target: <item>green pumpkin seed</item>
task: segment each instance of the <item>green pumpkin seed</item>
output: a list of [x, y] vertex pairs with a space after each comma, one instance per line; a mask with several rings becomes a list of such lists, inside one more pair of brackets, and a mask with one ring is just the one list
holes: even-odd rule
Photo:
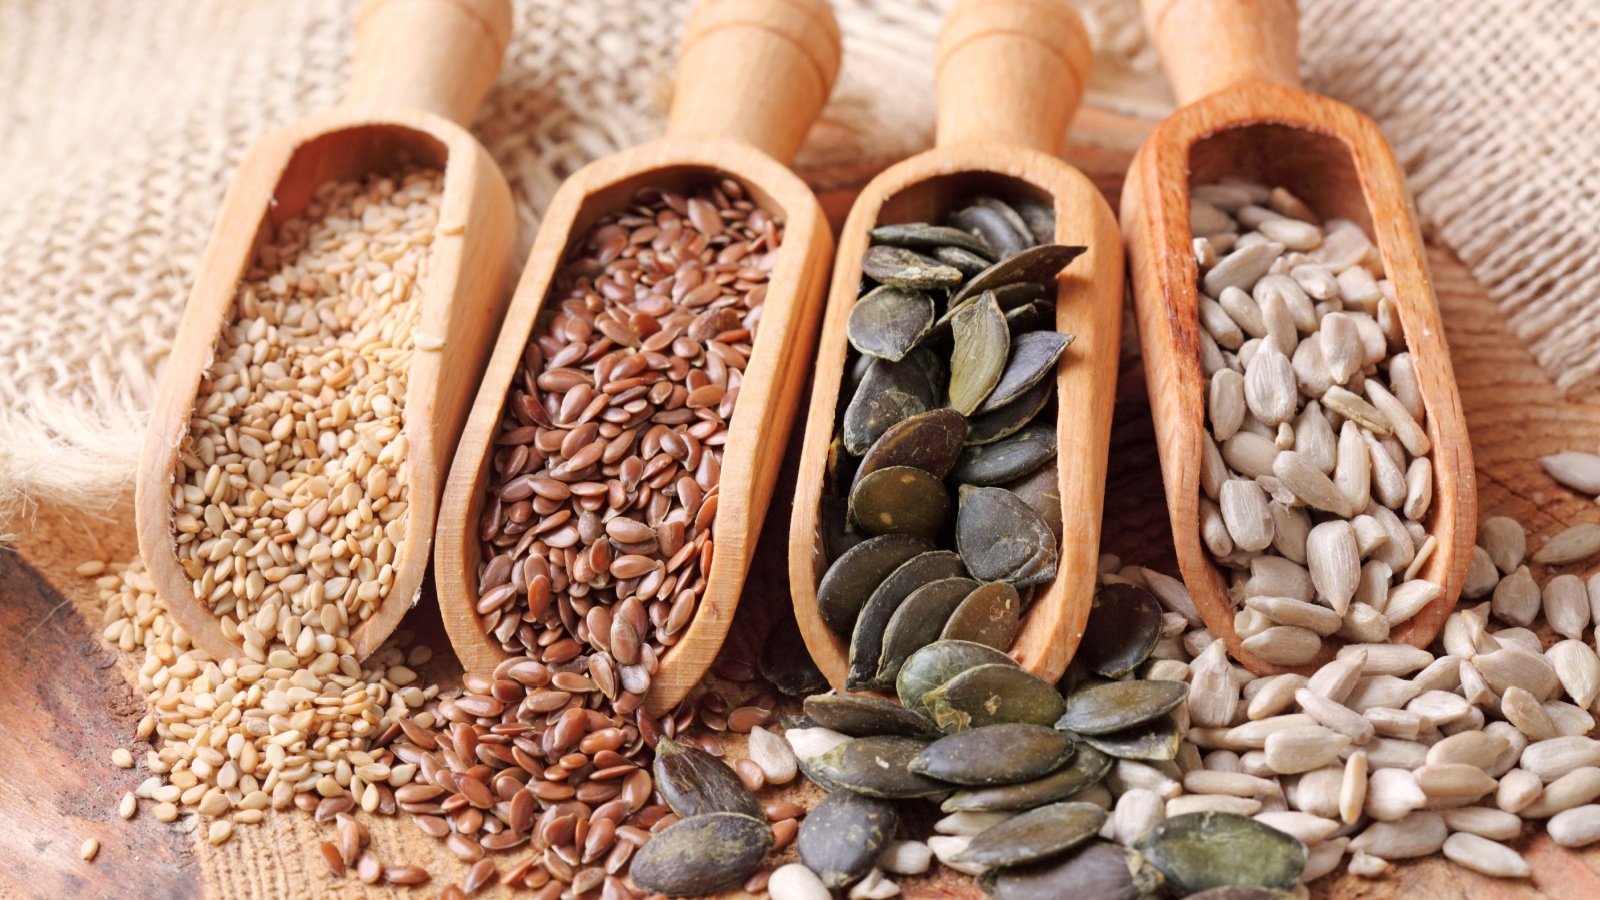
[[927, 741], [906, 736], [871, 736], [856, 739], [836, 747], [813, 760], [812, 765], [829, 781], [851, 791], [875, 797], [894, 799], [931, 796], [949, 790], [949, 785], [910, 771], [909, 764], [926, 745]]
[[938, 261], [954, 267], [961, 271], [964, 276], [971, 277], [980, 273], [991, 265], [994, 260], [962, 248], [954, 246], [943, 246], [932, 249], [932, 254]]
[[890, 573], [872, 592], [857, 618], [851, 636], [847, 687], [856, 690], [875, 686], [883, 649], [883, 634], [893, 614], [913, 591], [935, 581], [963, 576], [967, 573], [958, 555], [950, 551], [939, 550], [920, 554], [910, 559]]
[[954, 227], [933, 225], [924, 222], [878, 226], [869, 232], [872, 243], [916, 249], [958, 248], [980, 256], [991, 262], [999, 258], [996, 252], [982, 237]]
[[1176, 757], [1181, 743], [1181, 736], [1171, 715], [1163, 717], [1111, 734], [1081, 736], [1084, 742], [1106, 754], [1121, 759], [1146, 760], [1171, 760]]
[[984, 874], [980, 882], [993, 900], [1144, 900], [1162, 895], [1163, 877], [1159, 871], [1146, 863], [1138, 853], [1112, 843], [1094, 842], [1060, 858], [1025, 866], [994, 869]]
[[[1029, 476], [1003, 486], [1015, 494], [1037, 513], [1047, 526], [1059, 545], [1063, 532], [1061, 500], [1059, 489], [1060, 474], [1056, 466], [1046, 466], [1038, 469]], [[1084, 652], [1080, 643], [1079, 655]]]
[[1098, 805], [1081, 802], [1058, 802], [1020, 814], [986, 829], [975, 836], [966, 849], [956, 856], [956, 861], [989, 866], [1016, 866], [1056, 856], [1095, 837], [1108, 817], [1107, 811]]
[[1086, 247], [1045, 244], [1026, 249], [1002, 260], [966, 282], [950, 301], [949, 307], [955, 307], [968, 298], [1004, 285], [1026, 282], [1042, 285], [1053, 290], [1058, 274], [1071, 262], [1085, 251]]
[[1131, 680], [1093, 683], [1079, 686], [1068, 695], [1066, 712], [1055, 724], [1056, 728], [1084, 735], [1105, 735], [1151, 721], [1177, 707], [1188, 696], [1188, 685], [1184, 682], [1160, 680]]
[[980, 236], [1003, 259], [1026, 249], [1032, 242], [1031, 233], [1013, 210], [1009, 218], [991, 205], [977, 202], [951, 215], [948, 219], [953, 226]]
[[1069, 763], [1056, 771], [1036, 779], [1016, 784], [959, 790], [942, 801], [940, 808], [944, 813], [1026, 810], [1067, 798], [1081, 790], [1100, 782], [1110, 770], [1113, 759], [1090, 746], [1079, 745]]
[[1108, 678], [1121, 678], [1134, 670], [1147, 659], [1162, 635], [1162, 609], [1159, 603], [1148, 591], [1133, 585], [1113, 584], [1102, 587], [1095, 595], [1083, 638], [1074, 661], [1076, 665]]
[[1055, 371], [1057, 362], [1073, 340], [1073, 336], [1052, 331], [1035, 331], [1020, 335], [1010, 346], [1010, 355], [1000, 379], [989, 396], [976, 410], [980, 414], [994, 411], [1016, 399]]
[[966, 445], [979, 445], [992, 443], [1013, 434], [1034, 420], [1049, 403], [1055, 393], [1054, 381], [1046, 380], [1035, 385], [1020, 398], [993, 412], [969, 417]]
[[932, 550], [934, 546], [925, 539], [912, 535], [884, 535], [865, 540], [845, 552], [832, 563], [819, 582], [817, 593], [821, 617], [834, 631], [849, 634], [863, 604], [877, 586], [896, 569], [914, 556]]
[[1017, 666], [1016, 662], [1004, 653], [988, 646], [959, 640], [939, 640], [913, 653], [902, 666], [896, 680], [896, 693], [905, 707], [925, 716], [928, 712], [923, 696], [962, 672], [980, 665], [995, 664]]
[[862, 258], [862, 270], [868, 276], [882, 284], [911, 289], [953, 288], [964, 280], [962, 273], [954, 267], [943, 264], [932, 258], [905, 248], [882, 245], [868, 247]]
[[964, 598], [980, 585], [976, 581], [966, 578], [948, 578], [925, 585], [912, 592], [891, 616], [884, 630], [883, 646], [875, 681], [877, 685], [887, 686], [894, 683], [900, 669], [908, 657], [917, 650], [937, 640], [945, 624]]
[[935, 737], [940, 733], [931, 721], [919, 714], [891, 701], [868, 695], [827, 693], [807, 697], [803, 703], [804, 712], [818, 725], [854, 737], [863, 737], [883, 735], [900, 735], [918, 737]]
[[763, 677], [785, 696], [806, 696], [827, 689], [827, 682], [808, 652], [791, 610], [768, 634], [758, 660], [758, 668]]
[[939, 640], [964, 640], [987, 645], [1002, 651], [1010, 647], [1020, 626], [1021, 598], [1015, 587], [1004, 582], [991, 582], [974, 589], [951, 614], [939, 636]]
[[847, 337], [851, 345], [864, 354], [893, 361], [900, 360], [931, 332], [935, 321], [934, 301], [923, 293], [884, 284], [856, 301], [847, 320]]
[[895, 836], [899, 821], [897, 807], [891, 802], [848, 791], [834, 791], [822, 799], [801, 821], [796, 842], [801, 861], [831, 890], [840, 890], [859, 880], [871, 871], [884, 848]]
[[1065, 701], [1050, 683], [1017, 666], [991, 664], [968, 669], [926, 694], [924, 698], [931, 718], [946, 734], [999, 723], [1014, 722], [1053, 725], [1065, 711]]
[[953, 409], [939, 408], [910, 417], [888, 428], [865, 453], [856, 472], [856, 481], [874, 471], [893, 466], [913, 466], [942, 479], [949, 472], [961, 453], [967, 430], [966, 419]]
[[1056, 217], [1053, 207], [1047, 203], [1035, 200], [1021, 200], [1010, 203], [1024, 221], [1036, 245], [1052, 243], [1055, 239], [1056, 227]]
[[697, 747], [678, 743], [668, 738], [662, 738], [657, 744], [653, 770], [657, 789], [670, 808], [684, 818], [719, 812], [735, 813], [760, 819], [764, 817], [760, 801], [744, 784], [730, 766]]
[[972, 575], [982, 581], [1007, 581], [1020, 588], [1050, 582], [1057, 575], [1058, 551], [1053, 534], [1036, 512], [1016, 495], [1002, 488], [962, 486], [960, 492], [956, 530], [957, 548]]
[[909, 466], [892, 466], [870, 472], [860, 479], [850, 496], [850, 515], [861, 529], [870, 534], [911, 534], [931, 539], [938, 537], [945, 529], [951, 513], [951, 501], [942, 481], [928, 472]]
[[1033, 422], [1008, 438], [990, 444], [967, 446], [948, 475], [957, 483], [979, 486], [997, 486], [1023, 478], [1054, 458], [1058, 452], [1054, 423]]
[[950, 362], [949, 405], [964, 416], [973, 414], [997, 385], [1005, 368], [1009, 352], [1010, 337], [1003, 313], [993, 295], [989, 294], [956, 314], [952, 321], [954, 347]]
[[734, 813], [720, 812], [684, 818], [656, 834], [633, 855], [630, 872], [635, 885], [642, 890], [678, 897], [707, 895], [727, 886], [740, 884], [759, 868], [773, 842], [771, 829], [765, 820]]
[[939, 738], [927, 746], [910, 765], [912, 771], [953, 784], [976, 786], [1019, 783], [1045, 775], [1065, 765], [1075, 751], [1072, 740], [1055, 729], [1024, 723], [1005, 723], [978, 728]]
[[[849, 453], [860, 456], [891, 426], [935, 407], [943, 388], [937, 376], [941, 373], [941, 365], [927, 350], [919, 349], [897, 362], [873, 359], [847, 407], [843, 422], [844, 447]], [[843, 483], [844, 479], [836, 479], [834, 483]]]
[[1306, 847], [1295, 838], [1241, 815], [1216, 812], [1199, 812], [1177, 816], [1161, 822], [1136, 841], [1133, 847], [1165, 875], [1167, 884], [1180, 896], [1229, 885], [1239, 885], [1288, 890], [1298, 884], [1306, 859]]

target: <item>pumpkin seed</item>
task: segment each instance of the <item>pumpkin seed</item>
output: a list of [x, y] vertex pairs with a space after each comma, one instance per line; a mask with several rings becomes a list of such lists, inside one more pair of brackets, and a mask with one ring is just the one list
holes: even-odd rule
[[1053, 534], [1037, 513], [1016, 495], [1002, 488], [962, 486], [960, 493], [956, 532], [958, 550], [973, 576], [982, 581], [1007, 581], [1020, 588], [1050, 581], [1056, 576], [1058, 553]]
[[993, 412], [977, 415], [968, 419], [968, 433], [965, 443], [969, 445], [990, 443], [1012, 435], [1033, 420], [1049, 403], [1054, 394], [1054, 383], [1047, 380], [1039, 383], [1017, 400]]
[[999, 258], [996, 250], [981, 237], [957, 227], [933, 225], [925, 223], [908, 223], [902, 224], [880, 225], [869, 232], [872, 243], [916, 249], [952, 247], [959, 248], [993, 261]]
[[958, 461], [967, 432], [967, 419], [949, 408], [939, 408], [910, 417], [888, 428], [866, 451], [855, 474], [856, 481], [874, 471], [894, 466], [913, 466], [942, 479]]
[[824, 574], [818, 585], [818, 602], [821, 615], [825, 622], [837, 632], [849, 633], [866, 599], [881, 582], [912, 557], [933, 550], [933, 545], [925, 539], [912, 535], [882, 535], [861, 542], [836, 559]]
[[912, 289], [953, 288], [965, 279], [959, 269], [941, 263], [935, 259], [905, 248], [883, 245], [868, 247], [862, 258], [862, 270], [866, 275], [882, 284]]
[[892, 466], [876, 470], [862, 477], [850, 496], [850, 515], [862, 530], [870, 534], [911, 534], [933, 539], [943, 532], [950, 516], [951, 503], [942, 481], [932, 474], [912, 466]]
[[1162, 636], [1162, 607], [1152, 594], [1137, 586], [1125, 584], [1108, 584], [1100, 589], [1093, 599], [1089, 618], [1074, 663], [1107, 678], [1121, 678], [1136, 668], [1147, 659]]
[[1140, 900], [1161, 895], [1163, 876], [1136, 852], [1108, 842], [1094, 842], [1064, 857], [1026, 866], [995, 869], [984, 874], [982, 883], [993, 900]]
[[1005, 368], [1010, 348], [1010, 333], [997, 300], [991, 293], [980, 296], [978, 301], [956, 313], [951, 322], [954, 345], [950, 361], [949, 405], [963, 415], [972, 415], [990, 394], [998, 383]]
[[1025, 477], [1056, 456], [1057, 442], [1053, 424], [1036, 422], [1026, 426], [1012, 436], [993, 443], [966, 447], [949, 474], [957, 483], [981, 486], [996, 486]]
[[1025, 282], [1041, 285], [1053, 292], [1057, 276], [1071, 262], [1086, 251], [1087, 247], [1046, 244], [1027, 249], [1003, 259], [965, 283], [949, 302], [949, 308], [954, 309], [969, 297], [975, 297], [1002, 286]]
[[941, 803], [940, 810], [947, 813], [1025, 810], [1063, 799], [1101, 781], [1112, 768], [1112, 758], [1091, 747], [1080, 744], [1069, 763], [1056, 771], [1036, 779], [1016, 784], [958, 790]]
[[969, 277], [975, 276], [991, 265], [993, 261], [963, 248], [954, 246], [941, 246], [933, 248], [931, 252], [935, 259], [943, 263], [954, 267], [961, 271], [964, 276]]
[[975, 667], [962, 672], [923, 696], [930, 715], [943, 732], [949, 733], [1005, 722], [1021, 722], [1052, 726], [1065, 711], [1065, 701], [1051, 684], [1015, 665], [989, 664]]
[[1054, 240], [1056, 228], [1056, 218], [1053, 208], [1048, 203], [1036, 200], [1024, 199], [1011, 202], [1010, 206], [1016, 211], [1026, 224], [1035, 244], [1046, 244]]
[[923, 700], [925, 694], [967, 670], [982, 665], [991, 664], [1017, 666], [1016, 662], [1004, 653], [985, 645], [959, 640], [939, 640], [914, 652], [903, 664], [896, 679], [896, 691], [905, 708], [924, 715], [929, 711]]
[[1129, 680], [1084, 684], [1073, 690], [1066, 698], [1066, 711], [1055, 724], [1056, 728], [1084, 735], [1106, 735], [1154, 720], [1176, 708], [1188, 696], [1188, 685], [1182, 682], [1168, 681]]
[[891, 802], [847, 791], [834, 791], [822, 799], [801, 822], [796, 843], [801, 861], [831, 890], [842, 889], [866, 876], [889, 841], [894, 838], [899, 820], [896, 806]]
[[936, 581], [963, 576], [967, 573], [958, 555], [950, 551], [937, 550], [917, 555], [898, 567], [876, 586], [856, 619], [851, 638], [847, 686], [853, 689], [869, 687], [876, 683], [878, 670], [882, 657], [884, 632], [893, 614], [914, 591]]
[[1055, 856], [1096, 836], [1108, 817], [1106, 810], [1094, 804], [1078, 802], [1057, 802], [1026, 812], [991, 827], [973, 837], [967, 848], [956, 857], [958, 861], [990, 866], [1013, 866], [1033, 862]]
[[1009, 784], [1025, 781], [1048, 774], [1065, 764], [1073, 754], [1074, 745], [1070, 738], [1053, 729], [1027, 723], [1003, 723], [974, 729], [943, 737], [928, 745], [911, 764], [912, 771], [950, 783], [971, 786]]
[[987, 645], [1002, 650], [1008, 648], [1020, 627], [1021, 597], [1015, 587], [1004, 582], [990, 582], [973, 589], [951, 614], [939, 636], [939, 640], [964, 640]]
[[[1003, 486], [1028, 504], [1043, 520], [1059, 545], [1063, 532], [1063, 524], [1059, 484], [1060, 474], [1054, 466], [1040, 467], [1027, 477]], [[1079, 655], [1083, 652], [1084, 645], [1080, 644]], [[1090, 627], [1094, 623], [1091, 616]]]
[[898, 799], [929, 796], [949, 790], [949, 785], [911, 771], [909, 765], [929, 742], [906, 736], [879, 735], [854, 739], [823, 754], [812, 761], [813, 767], [829, 781], [847, 790], [875, 797]]
[[942, 387], [938, 376], [943, 366], [927, 351], [919, 348], [897, 362], [875, 359], [871, 361], [846, 410], [842, 427], [845, 448], [852, 454], [863, 455], [890, 426], [937, 406]]
[[1013, 210], [1009, 217], [993, 206], [981, 203], [975, 203], [950, 215], [949, 220], [953, 226], [978, 236], [1003, 259], [1022, 251], [1032, 244], [1032, 237], [1026, 226]]
[[1103, 735], [1085, 735], [1083, 741], [1097, 750], [1120, 759], [1145, 760], [1173, 760], [1181, 747], [1181, 736], [1171, 715], [1163, 717], [1125, 730]]
[[1073, 340], [1073, 336], [1052, 331], [1035, 331], [1022, 334], [1010, 346], [1010, 356], [998, 382], [988, 397], [977, 409], [978, 414], [991, 412], [1016, 399], [1053, 372], [1060, 357]]
[[924, 293], [884, 284], [857, 300], [848, 316], [846, 330], [848, 340], [855, 349], [864, 354], [892, 361], [899, 361], [931, 332], [935, 319], [934, 301]]
[[900, 735], [920, 737], [934, 737], [940, 734], [932, 722], [920, 714], [885, 699], [865, 695], [828, 693], [807, 697], [803, 702], [803, 708], [807, 716], [823, 727], [854, 737], [863, 737], [881, 735]]
[[685, 818], [663, 829], [633, 855], [630, 872], [634, 884], [640, 889], [676, 897], [710, 894], [721, 888], [741, 883], [758, 868], [773, 842], [771, 829], [764, 820], [735, 813], [719, 812]]
[[865, 540], [867, 536], [851, 529], [848, 522], [848, 499], [831, 494], [823, 494], [819, 508], [820, 532], [826, 559], [832, 561], [837, 560], [847, 551]]
[[657, 789], [670, 808], [684, 819], [710, 813], [728, 812], [764, 819], [761, 803], [728, 765], [701, 749], [663, 737], [657, 745], [653, 770]]
[[893, 683], [906, 659], [917, 650], [937, 640], [945, 624], [958, 606], [978, 586], [978, 582], [968, 578], [949, 578], [927, 584], [913, 591], [892, 614], [884, 630], [882, 650], [875, 684], [886, 686]]
[[1199, 812], [1172, 817], [1156, 825], [1133, 845], [1151, 864], [1162, 871], [1170, 888], [1181, 896], [1228, 885], [1243, 885], [1287, 890], [1297, 885], [1306, 862], [1306, 848], [1299, 840], [1246, 817], [1229, 813]]
[[765, 679], [786, 696], [807, 696], [827, 688], [826, 680], [807, 651], [792, 613], [784, 617], [767, 636], [758, 660], [759, 671]]
[[[1055, 303], [1041, 300], [1032, 302], [1006, 310], [1005, 316], [1014, 344], [1021, 335], [1051, 328], [1055, 325]], [[1072, 334], [1066, 336], [1069, 340], [1073, 338]]]
[[1249, 886], [1232, 886], [1214, 888], [1191, 895], [1185, 900], [1294, 900], [1299, 896], [1291, 891]]

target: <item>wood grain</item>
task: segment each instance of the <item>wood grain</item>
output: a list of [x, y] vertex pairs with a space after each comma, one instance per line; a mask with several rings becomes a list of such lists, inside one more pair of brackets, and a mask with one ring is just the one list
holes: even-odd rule
[[445, 173], [439, 220], [446, 230], [433, 242], [416, 333], [439, 337], [448, 351], [415, 351], [407, 384], [403, 427], [409, 441], [410, 479], [406, 529], [388, 599], [350, 634], [357, 658], [364, 658], [385, 641], [417, 598], [428, 563], [440, 489], [493, 333], [506, 304], [505, 275], [516, 235], [510, 188], [485, 149], [455, 120], [468, 121], [498, 72], [510, 19], [509, 0], [373, 0], [362, 7], [350, 99], [338, 107], [305, 118], [263, 137], [246, 155], [229, 186], [165, 368], [142, 455], [135, 503], [142, 554], [167, 608], [203, 650], [215, 658], [244, 655], [240, 646], [226, 637], [210, 609], [193, 596], [191, 579], [180, 568], [174, 547], [170, 493], [177, 456], [203, 378], [212, 361], [218, 333], [232, 317], [236, 284], [273, 228], [301, 213], [321, 184], [393, 171], [405, 163], [435, 166]]
[[1037, 596], [1010, 651], [1025, 667], [1053, 681], [1062, 674], [1083, 633], [1090, 606], [1100, 542], [1100, 515], [1120, 338], [1123, 273], [1122, 246], [1110, 210], [1092, 182], [1053, 155], [1081, 94], [1089, 47], [1076, 13], [1057, 0], [981, 0], [956, 4], [939, 37], [939, 146], [888, 168], [862, 190], [842, 228], [815, 370], [790, 537], [790, 589], [802, 636], [830, 684], [843, 691], [848, 667], [848, 641], [822, 621], [815, 592], [828, 561], [821, 549], [820, 511], [848, 350], [846, 324], [862, 278], [860, 261], [877, 224], [940, 220], [960, 203], [980, 193], [1029, 196], [1054, 203], [1057, 242], [1089, 248], [1058, 280], [1056, 329], [1076, 336], [1057, 369], [1057, 468], [1064, 526], [1057, 576]]
[[[429, 890], [394, 892], [331, 879], [315, 856], [315, 841], [331, 833], [298, 814], [274, 815], [262, 827], [243, 827], [223, 849], [211, 848], [144, 817], [127, 824], [112, 819], [111, 807], [144, 776], [103, 766], [112, 748], [127, 745], [136, 716], [111, 691], [101, 696], [93, 678], [115, 680], [113, 669], [93, 669], [98, 615], [94, 588], [71, 569], [88, 558], [130, 559], [136, 548], [127, 509], [92, 518], [45, 509], [37, 517], [0, 526], [19, 535], [13, 553], [0, 550], [0, 616], [25, 607], [29, 621], [5, 618], [11, 639], [0, 645], [6, 689], [0, 692], [0, 727], [6, 728], [7, 756], [48, 753], [52, 762], [26, 782], [0, 780], [0, 897], [126, 897], [363, 898], [430, 896], [464, 874], [460, 863], [405, 821], [367, 818], [384, 858], [418, 862], [437, 875]], [[1486, 294], [1450, 253], [1430, 246], [1428, 257], [1473, 446], [1481, 512], [1515, 516], [1542, 536], [1578, 522], [1600, 522], [1600, 506], [1551, 482], [1536, 460], [1558, 450], [1600, 447], [1600, 400], [1564, 400]], [[1123, 332], [1106, 486], [1102, 549], [1131, 562], [1177, 572], [1136, 333], [1130, 325]], [[1600, 849], [1574, 852], [1555, 847], [1532, 825], [1520, 846], [1535, 867], [1532, 885], [1480, 877], [1438, 858], [1402, 862], [1379, 881], [1335, 874], [1312, 885], [1312, 896], [1342, 900], [1408, 898], [1590, 897], [1600, 895]], [[731, 652], [754, 654], [773, 620], [788, 613], [782, 575], [787, 569], [785, 528], [798, 458], [798, 430], [793, 437], [727, 646]], [[1081, 114], [1065, 157], [1088, 175], [1114, 205], [1131, 153], [1153, 124], [1090, 109]], [[45, 739], [60, 715], [43, 697], [61, 676], [86, 696], [70, 713], [82, 724], [72, 747], [56, 752]], [[981, 898], [971, 880], [936, 867], [935, 874], [901, 881], [907, 898]], [[405, 624], [440, 651], [430, 676], [454, 665], [427, 595]], [[827, 186], [826, 205], [842, 220], [852, 189], [873, 173], [811, 173], [812, 183]], [[77, 846], [90, 833], [105, 845], [93, 865], [77, 860]], [[817, 789], [799, 785], [762, 794], [815, 800]], [[70, 602], [28, 635], [60, 599]], [[513, 895], [498, 887], [477, 896], [499, 899]], [[78, 773], [79, 758], [96, 767], [88, 778]], [[115, 669], [127, 675], [129, 659], [121, 657]], [[912, 824], [926, 834], [927, 815]]]
[[436, 570], [444, 621], [457, 655], [474, 671], [487, 671], [508, 655], [484, 631], [473, 605], [481, 553], [477, 525], [502, 408], [538, 316], [572, 241], [581, 238], [598, 218], [625, 205], [637, 190], [650, 185], [675, 190], [727, 176], [745, 185], [756, 202], [786, 223], [784, 241], [769, 280], [761, 324], [742, 383], [722, 461], [719, 509], [713, 528], [714, 556], [693, 621], [663, 658], [645, 703], [655, 713], [672, 708], [700, 679], [717, 654], [733, 620], [809, 365], [833, 243], [828, 224], [812, 191], [787, 167], [802, 135], [828, 95], [838, 64], [838, 31], [815, 27], [833, 16], [823, 0], [702, 0], [689, 24], [667, 137], [591, 163], [563, 182], [547, 210], [471, 410], [447, 484], [437, 533]]
[[[1152, 406], [1180, 569], [1208, 629], [1226, 642], [1231, 654], [1255, 673], [1308, 672], [1334, 656], [1340, 641], [1328, 639], [1311, 665], [1277, 667], [1243, 648], [1225, 578], [1200, 539], [1200, 468], [1205, 429], [1205, 380], [1200, 366], [1197, 273], [1189, 221], [1189, 187], [1236, 175], [1289, 189], [1325, 219], [1347, 218], [1364, 228], [1379, 250], [1414, 365], [1425, 410], [1436, 498], [1423, 523], [1439, 547], [1417, 575], [1444, 587], [1441, 596], [1391, 632], [1389, 640], [1427, 646], [1454, 606], [1469, 566], [1476, 529], [1474, 471], [1455, 379], [1412, 201], [1394, 153], [1373, 120], [1347, 105], [1277, 82], [1293, 78], [1292, 65], [1234, 71], [1237, 82], [1222, 82], [1193, 60], [1219, 46], [1221, 56], [1245, 52], [1262, 43], [1293, 46], [1293, 5], [1274, 0], [1177, 0], [1187, 18], [1207, 23], [1194, 34], [1180, 28], [1165, 0], [1149, 0], [1145, 8], [1168, 29], [1160, 48], [1182, 94], [1200, 97], [1163, 120], [1135, 157], [1122, 200], [1121, 224], [1127, 243], [1141, 338], [1146, 354]], [[1269, 8], [1257, 16], [1232, 17], [1233, 12], [1258, 6]]]

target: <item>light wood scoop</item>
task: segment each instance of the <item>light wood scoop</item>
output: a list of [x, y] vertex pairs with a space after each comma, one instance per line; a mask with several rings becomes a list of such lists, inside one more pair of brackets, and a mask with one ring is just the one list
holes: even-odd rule
[[567, 179], [550, 202], [478, 393], [445, 492], [436, 557], [436, 576], [443, 619], [457, 654], [468, 671], [488, 671], [508, 655], [483, 629], [475, 607], [481, 554], [478, 525], [504, 403], [552, 281], [572, 242], [581, 241], [597, 218], [626, 206], [637, 190], [649, 186], [675, 189], [728, 177], [745, 185], [753, 201], [783, 221], [786, 232], [769, 283], [760, 324], [731, 422], [722, 462], [719, 509], [713, 527], [714, 559], [694, 619], [664, 656], [647, 695], [646, 708], [655, 714], [672, 708], [698, 682], [719, 651], [734, 616], [810, 362], [832, 248], [832, 236], [820, 205], [804, 182], [786, 167], [831, 91], [840, 60], [840, 34], [826, 0], [700, 0], [687, 24], [666, 137], [589, 164]]
[[824, 552], [819, 512], [849, 346], [845, 328], [862, 279], [861, 259], [876, 225], [919, 221], [938, 222], [959, 203], [984, 192], [1035, 197], [1054, 206], [1057, 243], [1088, 247], [1058, 279], [1056, 329], [1076, 336], [1057, 370], [1057, 465], [1064, 526], [1057, 577], [1039, 589], [1009, 653], [1028, 669], [1052, 681], [1062, 674], [1081, 639], [1094, 591], [1123, 302], [1123, 253], [1115, 221], [1104, 198], [1085, 176], [1055, 156], [1082, 95], [1093, 53], [1082, 21], [1065, 0], [960, 0], [945, 21], [937, 43], [937, 146], [881, 172], [859, 195], [842, 230], [814, 378], [790, 534], [790, 587], [798, 623], [813, 658], [834, 688], [845, 690], [849, 642], [823, 621], [817, 603], [817, 586], [830, 561]]
[[[1375, 243], [1396, 296], [1405, 339], [1415, 361], [1434, 467], [1434, 500], [1425, 525], [1439, 545], [1418, 576], [1444, 585], [1444, 594], [1391, 634], [1391, 639], [1426, 647], [1456, 603], [1470, 560], [1476, 529], [1476, 493], [1470, 445], [1413, 207], [1393, 151], [1373, 121], [1353, 108], [1299, 88], [1296, 9], [1293, 0], [1144, 0], [1146, 20], [1179, 102], [1185, 104], [1157, 127], [1136, 156], [1123, 190], [1122, 223], [1128, 246], [1146, 375], [1177, 555], [1184, 580], [1211, 633], [1224, 639], [1233, 656], [1257, 674], [1285, 671], [1242, 649], [1224, 579], [1200, 537], [1199, 480], [1205, 413], [1205, 383], [1198, 355], [1197, 268], [1190, 227], [1190, 188], [1233, 174], [1290, 190], [1324, 219], [1339, 217], [1359, 223]], [[1328, 660], [1336, 645], [1329, 640], [1313, 666]]]
[[505, 276], [516, 232], [509, 187], [491, 158], [465, 128], [495, 80], [511, 30], [510, 0], [367, 0], [360, 9], [349, 93], [345, 103], [266, 135], [247, 154], [228, 189], [169, 359], [143, 450], [135, 510], [141, 554], [166, 607], [199, 648], [215, 659], [244, 655], [240, 645], [226, 637], [211, 610], [194, 596], [191, 579], [180, 567], [175, 552], [171, 495], [177, 450], [187, 431], [200, 383], [211, 363], [218, 334], [233, 318], [236, 284], [276, 227], [300, 214], [321, 184], [391, 171], [404, 162], [438, 167], [444, 171], [440, 234], [435, 237], [416, 333], [442, 338], [443, 349], [417, 347], [411, 365], [403, 413], [409, 448], [410, 483], [405, 540], [397, 551], [392, 589], [374, 615], [353, 630], [354, 655], [364, 659], [388, 637], [418, 597], [428, 561], [439, 492], [478, 374], [506, 301]]

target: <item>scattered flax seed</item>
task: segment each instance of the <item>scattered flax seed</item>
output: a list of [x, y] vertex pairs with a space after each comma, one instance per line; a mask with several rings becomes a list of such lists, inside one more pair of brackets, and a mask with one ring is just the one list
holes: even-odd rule
[[85, 861], [92, 861], [96, 856], [100, 847], [100, 843], [98, 839], [92, 837], [85, 840], [80, 847], [79, 854], [81, 859]]

